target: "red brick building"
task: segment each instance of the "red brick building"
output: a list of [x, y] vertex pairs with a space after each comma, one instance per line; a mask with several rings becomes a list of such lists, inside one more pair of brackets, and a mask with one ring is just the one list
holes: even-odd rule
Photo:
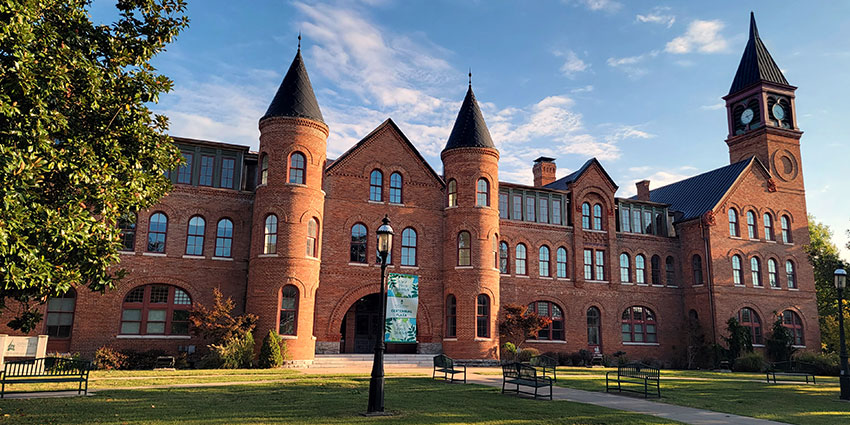
[[533, 163], [534, 186], [499, 181], [499, 156], [470, 86], [442, 155], [443, 173], [438, 175], [394, 122], [388, 119], [335, 161], [325, 158], [328, 132], [299, 51], [260, 124], [259, 153], [239, 145], [175, 138], [188, 163], [170, 174], [175, 189], [156, 206], [138, 214], [135, 224], [123, 223], [125, 248], [121, 265], [130, 272], [117, 289], [100, 296], [82, 290], [47, 302], [43, 333], [50, 334], [51, 350], [91, 353], [99, 347], [180, 349], [205, 343], [190, 335], [186, 316], [193, 303], [210, 304], [214, 288], [219, 288], [243, 310], [259, 316], [257, 336], [275, 328], [284, 336], [292, 359], [310, 361], [315, 354], [371, 352], [378, 319], [377, 284], [380, 270], [375, 249], [375, 230], [386, 213], [396, 231], [388, 271], [420, 276], [418, 345], [389, 345], [389, 352], [445, 353], [460, 359], [496, 359], [499, 355], [498, 321], [501, 305], [522, 304], [554, 320], [530, 345], [545, 351], [624, 351], [632, 358], [682, 359], [689, 341], [689, 321], [699, 322], [709, 341], [720, 341], [728, 318], [737, 316], [760, 346], [777, 314], [793, 332], [797, 345], [816, 351], [820, 346], [813, 274], [802, 248], [809, 240], [794, 91], [768, 53], [752, 20], [749, 39], [726, 101], [728, 113], [730, 165], [651, 191], [647, 181], [637, 183], [637, 197], [616, 198], [617, 185], [597, 160], [591, 158], [574, 173], [557, 180], [554, 159], [542, 157]]

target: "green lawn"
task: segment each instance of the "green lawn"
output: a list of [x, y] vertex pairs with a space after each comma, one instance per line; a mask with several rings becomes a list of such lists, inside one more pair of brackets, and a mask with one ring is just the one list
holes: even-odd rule
[[260, 424], [275, 423], [298, 424], [341, 424], [378, 422], [388, 424], [433, 423], [515, 424], [524, 423], [606, 424], [652, 424], [675, 423], [668, 420], [593, 406], [562, 401], [538, 401], [500, 394], [499, 389], [475, 385], [449, 384], [425, 378], [388, 378], [386, 385], [386, 409], [395, 413], [392, 417], [366, 418], [359, 415], [365, 410], [368, 396], [368, 379], [359, 377], [301, 377], [278, 383], [179, 389], [111, 390], [99, 391], [96, 396], [67, 398], [0, 401], [0, 424], [205, 424]]
[[[797, 424], [850, 424], [850, 403], [838, 401], [839, 390], [836, 377], [818, 377], [818, 385], [804, 384], [766, 384], [763, 374], [756, 374], [661, 370], [661, 402]], [[558, 368], [559, 377], [557, 385], [591, 391], [605, 391], [605, 372], [614, 369]], [[757, 379], [753, 382], [740, 382], [741, 379]], [[703, 378], [698, 380], [681, 378]]]

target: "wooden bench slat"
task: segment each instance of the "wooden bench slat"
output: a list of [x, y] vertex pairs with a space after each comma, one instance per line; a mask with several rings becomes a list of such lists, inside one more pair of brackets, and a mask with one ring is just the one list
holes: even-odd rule
[[90, 364], [84, 361], [52, 357], [44, 358], [30, 359], [5, 363], [4, 367], [0, 374], [0, 398], [4, 398], [6, 392], [5, 388], [7, 384], [57, 382], [79, 382], [78, 394], [83, 392], [87, 393], [88, 380]]

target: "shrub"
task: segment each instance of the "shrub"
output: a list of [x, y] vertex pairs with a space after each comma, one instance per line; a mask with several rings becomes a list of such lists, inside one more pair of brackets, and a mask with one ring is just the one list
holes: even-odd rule
[[208, 308], [200, 303], [193, 304], [193, 308], [189, 315], [189, 319], [192, 325], [191, 329], [193, 334], [198, 335], [210, 341], [214, 344], [221, 344], [235, 336], [240, 337], [252, 331], [255, 325], [258, 316], [251, 314], [233, 316], [232, 311], [235, 307], [234, 301], [230, 298], [225, 299], [220, 290], [216, 287], [213, 291], [214, 301], [212, 306]]
[[281, 352], [281, 347], [282, 339], [274, 330], [270, 330], [263, 341], [258, 360], [258, 366], [261, 368], [277, 368], [283, 365], [283, 358]]
[[546, 356], [556, 360], [557, 364], [560, 366], [570, 366], [569, 359], [569, 354], [562, 352], [556, 352], [550, 351], [542, 353], [543, 356]]
[[528, 362], [531, 358], [540, 354], [540, 351], [534, 348], [525, 348], [520, 351], [517, 356], [517, 361], [522, 362]]
[[764, 356], [759, 352], [749, 352], [736, 359], [732, 368], [733, 371], [738, 372], [760, 372], [764, 371], [766, 364]]
[[583, 365], [582, 358], [581, 354], [578, 352], [574, 352], [569, 354], [569, 359], [572, 366], [581, 366]]
[[247, 333], [243, 336], [233, 336], [220, 344], [213, 344], [209, 346], [210, 352], [200, 361], [200, 367], [205, 368], [222, 368], [226, 369], [245, 368], [251, 367], [253, 358], [254, 348], [254, 340], [251, 333]]
[[660, 369], [663, 368], [664, 364], [663, 362], [655, 358], [651, 357], [645, 357], [640, 360], [641, 363], [651, 367]]
[[154, 349], [141, 352], [131, 350], [127, 350], [122, 352], [127, 358], [125, 365], [125, 369], [134, 370], [152, 370], [155, 366], [157, 357], [169, 355], [168, 353], [162, 350]]
[[517, 348], [513, 343], [509, 342], [505, 342], [501, 347], [502, 348], [503, 356], [502, 356], [505, 361], [510, 362], [516, 361], [517, 357]]
[[105, 370], [116, 370], [125, 368], [128, 356], [117, 350], [107, 346], [103, 346], [95, 351], [93, 365], [96, 369]]
[[729, 336], [722, 336], [723, 341], [727, 344], [727, 360], [734, 364], [743, 354], [753, 352], [752, 337], [749, 328], [741, 325], [736, 318], [733, 317], [728, 319], [726, 329]]
[[591, 364], [593, 357], [592, 353], [589, 351], [585, 349], [580, 349], [578, 353], [581, 359], [583, 365], [588, 366]]
[[840, 371], [839, 356], [835, 353], [821, 353], [819, 354], [811, 352], [805, 351], [803, 352], [799, 352], [794, 355], [794, 360], [805, 363], [810, 364], [814, 367], [813, 373], [817, 375], [838, 376]]
[[766, 349], [768, 357], [774, 362], [789, 361], [796, 350], [793, 346], [793, 337], [788, 329], [782, 325], [782, 316], [777, 316], [777, 319], [774, 321], [771, 332], [766, 339]]

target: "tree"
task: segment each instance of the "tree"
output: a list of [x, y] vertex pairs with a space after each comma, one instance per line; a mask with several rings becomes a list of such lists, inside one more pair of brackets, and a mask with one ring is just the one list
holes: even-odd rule
[[224, 299], [223, 294], [218, 288], [213, 288], [214, 302], [210, 309], [200, 303], [194, 303], [189, 315], [189, 320], [192, 325], [191, 329], [192, 333], [211, 341], [215, 344], [243, 336], [251, 332], [255, 326], [257, 315], [247, 314], [236, 316], [232, 314], [235, 304], [231, 298]]
[[793, 346], [793, 337], [788, 329], [782, 325], [782, 315], [777, 315], [772, 327], [772, 331], [768, 336], [766, 340], [766, 352], [768, 357], [774, 362], [789, 361], [795, 350]]
[[528, 311], [527, 306], [521, 305], [510, 304], [503, 306], [504, 316], [499, 325], [500, 337], [502, 341], [513, 343], [516, 348], [521, 348], [527, 339], [536, 338], [539, 331], [546, 327], [551, 323], [551, 319], [539, 316], [537, 313]]
[[124, 273], [112, 266], [118, 263], [119, 232], [115, 224], [123, 214], [131, 214], [155, 204], [171, 187], [164, 174], [181, 162], [179, 152], [166, 134], [167, 118], [153, 114], [147, 105], [172, 88], [172, 81], [160, 74], [148, 63], [188, 24], [183, 0], [117, 0], [117, 20], [109, 25], [94, 25], [89, 16], [90, 0], [49, 1], [7, 0], [0, 5], [0, 160], [0, 278], [0, 308], [5, 308], [8, 300], [22, 303], [24, 311], [9, 325], [28, 333], [42, 317], [31, 307], [78, 284], [100, 292], [112, 287]]
[[259, 355], [258, 364], [259, 368], [277, 368], [283, 365], [284, 358], [281, 352], [281, 347], [282, 339], [274, 330], [270, 330], [269, 332], [263, 340]]
[[741, 325], [735, 317], [732, 317], [727, 320], [727, 333], [730, 335], [722, 337], [727, 346], [728, 360], [733, 364], [740, 357], [742, 353], [748, 353], [753, 351], [752, 340], [751, 334], [749, 328]]
[[[819, 323], [825, 350], [832, 352], [837, 352], [838, 329], [837, 322], [838, 318], [837, 307], [837, 292], [834, 286], [834, 270], [847, 266], [840, 259], [838, 248], [832, 241], [832, 231], [828, 226], [816, 221], [814, 216], [808, 215], [810, 243], [804, 246], [809, 262], [813, 266], [814, 272], [819, 319]], [[850, 323], [845, 321], [845, 331], [850, 336]]]

